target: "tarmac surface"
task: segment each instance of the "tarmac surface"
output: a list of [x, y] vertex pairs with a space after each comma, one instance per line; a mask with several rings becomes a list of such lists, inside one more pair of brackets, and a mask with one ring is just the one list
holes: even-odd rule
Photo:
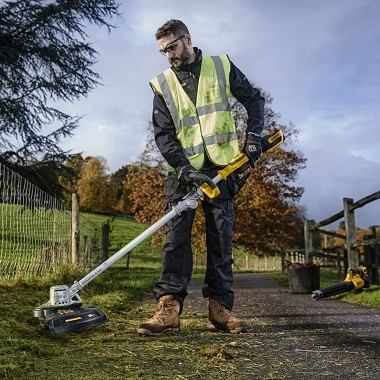
[[[380, 379], [380, 310], [334, 299], [330, 297], [314, 301], [309, 294], [294, 294], [287, 288], [278, 284], [268, 273], [255, 273], [253, 274], [236, 274], [234, 278], [235, 305], [233, 311], [235, 315], [246, 320], [250, 324], [249, 333], [237, 335], [238, 355], [246, 357], [247, 375], [244, 379], [355, 379]], [[183, 315], [205, 313], [206, 305], [201, 293], [203, 281], [195, 279], [190, 283], [188, 296], [185, 301]]]

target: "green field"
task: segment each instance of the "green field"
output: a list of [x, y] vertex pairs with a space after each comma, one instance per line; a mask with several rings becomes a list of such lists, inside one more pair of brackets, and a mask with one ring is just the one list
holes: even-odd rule
[[[0, 218], [1, 225], [0, 236], [0, 275], [16, 276], [29, 274], [33, 276], [44, 272], [48, 268], [60, 262], [69, 262], [71, 253], [71, 212], [48, 209], [39, 207], [29, 208], [17, 205], [0, 204], [1, 213]], [[80, 255], [82, 259], [86, 252], [91, 252], [91, 267], [101, 262], [100, 251], [101, 253], [102, 224], [109, 222], [111, 227], [110, 244], [110, 254], [114, 253], [143, 231], [147, 226], [138, 224], [132, 219], [85, 213], [80, 213]], [[131, 255], [135, 256], [134, 264], [139, 264], [159, 261], [159, 257], [146, 256], [147, 247], [152, 250], [148, 242], [144, 242], [134, 249]]]
[[[92, 226], [97, 226], [98, 229], [101, 230], [102, 225], [108, 222], [110, 225], [110, 236], [109, 255], [111, 255], [122, 248], [150, 226], [147, 224], [137, 224], [132, 218], [118, 217], [112, 217], [104, 215], [84, 213], [80, 213], [84, 221], [90, 222]], [[130, 266], [133, 267], [145, 266], [143, 267], [158, 268], [161, 261], [160, 252], [159, 247], [154, 247], [150, 245], [150, 238], [148, 238], [132, 250], [130, 254]], [[124, 258], [120, 261], [125, 264], [126, 258]]]

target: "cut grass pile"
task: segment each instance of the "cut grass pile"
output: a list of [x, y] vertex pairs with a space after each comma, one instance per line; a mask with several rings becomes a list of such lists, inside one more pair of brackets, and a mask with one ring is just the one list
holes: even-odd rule
[[[61, 283], [69, 284], [84, 274], [67, 266], [44, 280], [15, 281], [9, 284], [1, 283], [0, 294], [3, 300], [2, 315], [0, 322], [0, 378], [9, 379], [35, 379], [39, 378], [70, 379], [181, 379], [216, 379], [221, 378], [240, 379], [244, 361], [249, 360], [250, 350], [239, 337], [218, 333], [207, 327], [206, 315], [184, 315], [181, 319], [181, 334], [167, 334], [157, 337], [139, 336], [136, 332], [137, 326], [153, 314], [155, 306], [154, 302], [140, 302], [148, 299], [153, 283], [159, 275], [159, 269], [139, 268], [128, 270], [119, 266], [113, 266], [85, 288], [81, 294], [85, 305], [99, 307], [109, 317], [109, 322], [85, 331], [55, 335], [41, 329], [38, 320], [32, 316], [33, 308], [47, 301], [49, 286]], [[237, 351], [241, 352], [239, 356], [239, 362], [233, 360]], [[200, 271], [196, 271], [195, 276], [204, 275]], [[248, 335], [243, 334], [246, 340]]]

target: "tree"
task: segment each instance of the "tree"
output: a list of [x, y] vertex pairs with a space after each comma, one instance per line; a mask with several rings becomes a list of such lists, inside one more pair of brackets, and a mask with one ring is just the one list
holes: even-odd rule
[[79, 206], [84, 211], [96, 213], [110, 214], [114, 213], [114, 207], [116, 203], [116, 195], [117, 189], [112, 185], [106, 172], [107, 168], [107, 164], [105, 159], [101, 157], [87, 157], [80, 171], [80, 176], [77, 187], [79, 198]]
[[[62, 150], [58, 145], [61, 139], [72, 135], [73, 131], [78, 125], [80, 117], [66, 114], [54, 106], [55, 101], [75, 101], [86, 95], [99, 84], [100, 76], [91, 69], [96, 61], [97, 53], [87, 40], [85, 25], [89, 23], [101, 27], [106, 27], [109, 33], [113, 27], [107, 20], [118, 16], [118, 5], [115, 0], [83, 0], [79, 1], [63, 0], [50, 1], [38, 0], [4, 1], [0, 7], [0, 160], [16, 170], [20, 167], [35, 166], [30, 172], [32, 181], [35, 177], [44, 177], [47, 170], [51, 167], [57, 181], [56, 170], [67, 160], [69, 153]], [[38, 170], [38, 176], [31, 175]], [[42, 171], [37, 164], [42, 163]]]
[[[257, 255], [272, 254], [283, 247], [293, 246], [299, 239], [299, 233], [302, 226], [302, 215], [295, 205], [302, 195], [304, 189], [292, 185], [296, 178], [298, 171], [305, 166], [306, 160], [301, 152], [285, 148], [296, 138], [298, 132], [293, 124], [285, 125], [280, 123], [280, 116], [271, 109], [270, 105], [273, 101], [269, 94], [263, 93], [266, 99], [265, 118], [265, 125], [264, 130], [268, 132], [280, 128], [286, 136], [285, 144], [280, 148], [269, 153], [263, 154], [253, 170], [245, 185], [235, 199], [235, 224], [234, 245], [243, 247], [249, 252]], [[141, 169], [128, 178], [127, 185], [131, 191], [130, 197], [132, 201], [136, 219], [141, 222], [153, 222], [163, 216], [164, 200], [161, 194], [164, 181], [165, 170], [162, 164], [156, 147], [152, 148], [153, 137], [150, 133], [147, 142], [147, 148], [140, 159]], [[201, 207], [197, 208], [193, 227], [192, 242], [196, 251], [200, 253], [205, 252], [205, 228]], [[232, 110], [235, 118], [240, 144], [243, 145], [247, 114], [243, 106], [235, 100]], [[153, 242], [157, 242], [161, 239], [157, 237]], [[151, 161], [157, 166], [150, 166]], [[148, 158], [155, 157], [153, 161]]]
[[81, 170], [85, 161], [81, 154], [71, 155], [65, 164], [66, 170], [62, 170], [61, 174], [58, 179], [59, 184], [61, 185], [64, 190], [64, 198], [67, 204], [71, 204], [71, 199], [72, 193], [77, 193], [78, 182], [80, 177]]
[[154, 139], [153, 126], [152, 122], [149, 122], [147, 129], [147, 135], [146, 142], [144, 150], [137, 160], [137, 165], [141, 167], [145, 165], [150, 167], [159, 169], [163, 174], [167, 174], [167, 170], [166, 161], [158, 149]]
[[[145, 149], [127, 175], [124, 184], [124, 191], [128, 192], [131, 203], [131, 210], [137, 222], [141, 223], [150, 222], [151, 225], [164, 215], [165, 200], [162, 194], [162, 192], [167, 172], [165, 161], [155, 144], [153, 132], [153, 125], [149, 122], [147, 130], [147, 135]], [[152, 245], [159, 245], [162, 239], [161, 231], [157, 231], [152, 240]]]
[[132, 165], [125, 165], [118, 169], [115, 173], [111, 174], [110, 180], [112, 185], [116, 191], [116, 201], [115, 210], [119, 213], [125, 215], [132, 215], [131, 207], [132, 203], [129, 197], [130, 195], [130, 190], [125, 186], [128, 175], [132, 172], [135, 171], [135, 167]]
[[[299, 232], [302, 227], [302, 218], [301, 211], [294, 205], [303, 195], [303, 188], [292, 185], [296, 178], [298, 171], [305, 167], [306, 161], [301, 151], [283, 149], [297, 138], [298, 131], [293, 124], [285, 125], [280, 122], [280, 116], [270, 106], [274, 100], [269, 94], [261, 91], [266, 100], [264, 131], [270, 132], [276, 129], [281, 129], [286, 138], [281, 148], [262, 155], [255, 168], [251, 172], [246, 184], [241, 190], [235, 200], [235, 223], [234, 246], [244, 246], [248, 252], [260, 255], [273, 253], [281, 248], [292, 246], [299, 240]], [[244, 141], [244, 133], [248, 115], [243, 106], [235, 100], [233, 110], [241, 145]]]

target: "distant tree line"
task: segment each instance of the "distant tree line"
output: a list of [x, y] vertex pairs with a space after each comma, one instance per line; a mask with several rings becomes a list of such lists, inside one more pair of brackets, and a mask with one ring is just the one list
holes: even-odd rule
[[71, 176], [60, 176], [58, 180], [61, 187], [65, 189], [64, 194], [64, 199], [68, 205], [71, 201], [71, 194], [75, 193], [79, 195], [79, 205], [81, 210], [86, 212], [106, 214], [133, 215], [131, 208], [132, 202], [129, 198], [130, 191], [126, 186], [127, 176], [129, 172], [137, 170], [137, 165], [125, 165], [112, 174], [108, 174], [108, 170], [107, 161], [102, 157], [88, 157], [84, 158], [79, 154], [69, 158], [65, 165], [72, 174]]

